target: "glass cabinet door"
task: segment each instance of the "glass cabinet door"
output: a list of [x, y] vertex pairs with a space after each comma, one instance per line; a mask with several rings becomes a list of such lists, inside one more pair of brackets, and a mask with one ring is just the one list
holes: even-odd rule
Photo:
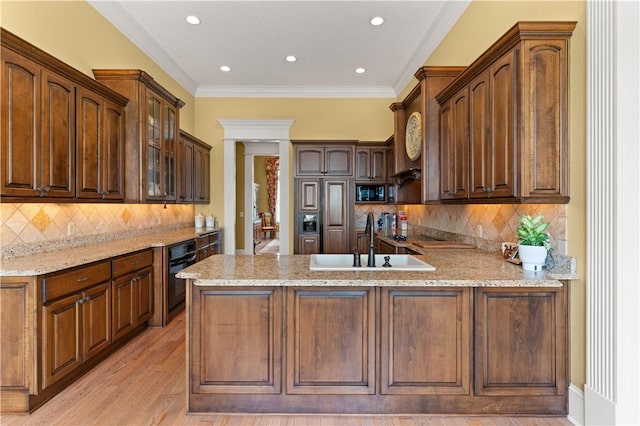
[[161, 129], [161, 103], [159, 99], [154, 96], [148, 96], [148, 112], [147, 116], [148, 134], [147, 148], [148, 152], [147, 159], [147, 197], [158, 197], [162, 196], [161, 179], [161, 154], [162, 150]]
[[165, 106], [164, 111], [164, 168], [163, 172], [164, 176], [164, 193], [165, 199], [174, 200], [176, 199], [176, 184], [177, 162], [176, 164], [177, 133], [175, 124], [176, 122], [176, 112], [171, 106]]

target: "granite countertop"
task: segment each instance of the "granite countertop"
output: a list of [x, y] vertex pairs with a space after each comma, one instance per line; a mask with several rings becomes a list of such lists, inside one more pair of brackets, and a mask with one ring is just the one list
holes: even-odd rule
[[130, 253], [140, 250], [155, 247], [163, 247], [191, 239], [210, 232], [221, 230], [221, 228], [203, 228], [184, 227], [147, 233], [143, 233], [127, 238], [123, 238], [66, 248], [62, 246], [56, 250], [36, 253], [2, 260], [0, 267], [0, 276], [33, 276], [42, 275]]
[[532, 272], [524, 271], [520, 266], [509, 263], [500, 256], [477, 249], [426, 249], [417, 257], [436, 267], [436, 271], [426, 272], [387, 272], [379, 269], [372, 271], [363, 266], [362, 271], [309, 271], [310, 255], [261, 255], [257, 256], [243, 255], [228, 255], [212, 256], [179, 272], [177, 276], [193, 280], [194, 285], [203, 286], [453, 286], [486, 287], [496, 286], [505, 287], [557, 287], [562, 285], [559, 280], [567, 280], [576, 279], [575, 274], [570, 273]]

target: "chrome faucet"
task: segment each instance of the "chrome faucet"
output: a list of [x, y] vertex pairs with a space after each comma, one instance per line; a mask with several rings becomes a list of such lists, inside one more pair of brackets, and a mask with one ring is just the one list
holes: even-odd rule
[[370, 242], [367, 267], [375, 267], [375, 261], [374, 238], [374, 216], [372, 212], [369, 212], [367, 216], [367, 220], [365, 229], [365, 233], [370, 234]]

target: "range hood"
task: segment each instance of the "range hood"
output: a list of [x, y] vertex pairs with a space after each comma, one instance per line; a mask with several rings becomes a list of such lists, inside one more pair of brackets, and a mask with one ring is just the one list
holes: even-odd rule
[[398, 186], [400, 189], [405, 183], [413, 181], [420, 180], [422, 175], [421, 168], [408, 168], [410, 169], [391, 175], [394, 180]]

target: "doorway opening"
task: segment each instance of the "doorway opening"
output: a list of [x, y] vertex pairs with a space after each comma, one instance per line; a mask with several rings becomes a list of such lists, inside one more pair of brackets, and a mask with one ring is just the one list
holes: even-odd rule
[[[289, 138], [289, 133], [293, 120], [251, 120], [217, 119], [224, 129], [224, 227], [229, 230], [224, 233], [224, 254], [253, 254], [253, 222], [252, 207], [253, 179], [252, 173], [237, 173], [239, 164], [244, 165], [244, 170], [253, 170], [253, 156], [258, 155], [278, 156], [280, 161], [279, 198], [277, 205], [279, 217], [278, 229], [279, 239], [279, 254], [291, 254], [292, 244], [291, 226], [292, 216], [290, 197], [292, 186], [288, 178], [290, 174], [290, 158], [291, 144]], [[238, 149], [239, 145], [243, 146], [244, 161], [237, 161]], [[243, 247], [237, 248], [236, 239], [244, 241]], [[241, 227], [245, 230], [240, 238], [236, 233]], [[237, 197], [237, 192], [243, 192], [241, 188], [245, 189], [241, 197]], [[238, 175], [244, 176], [244, 183], [241, 182]]]

